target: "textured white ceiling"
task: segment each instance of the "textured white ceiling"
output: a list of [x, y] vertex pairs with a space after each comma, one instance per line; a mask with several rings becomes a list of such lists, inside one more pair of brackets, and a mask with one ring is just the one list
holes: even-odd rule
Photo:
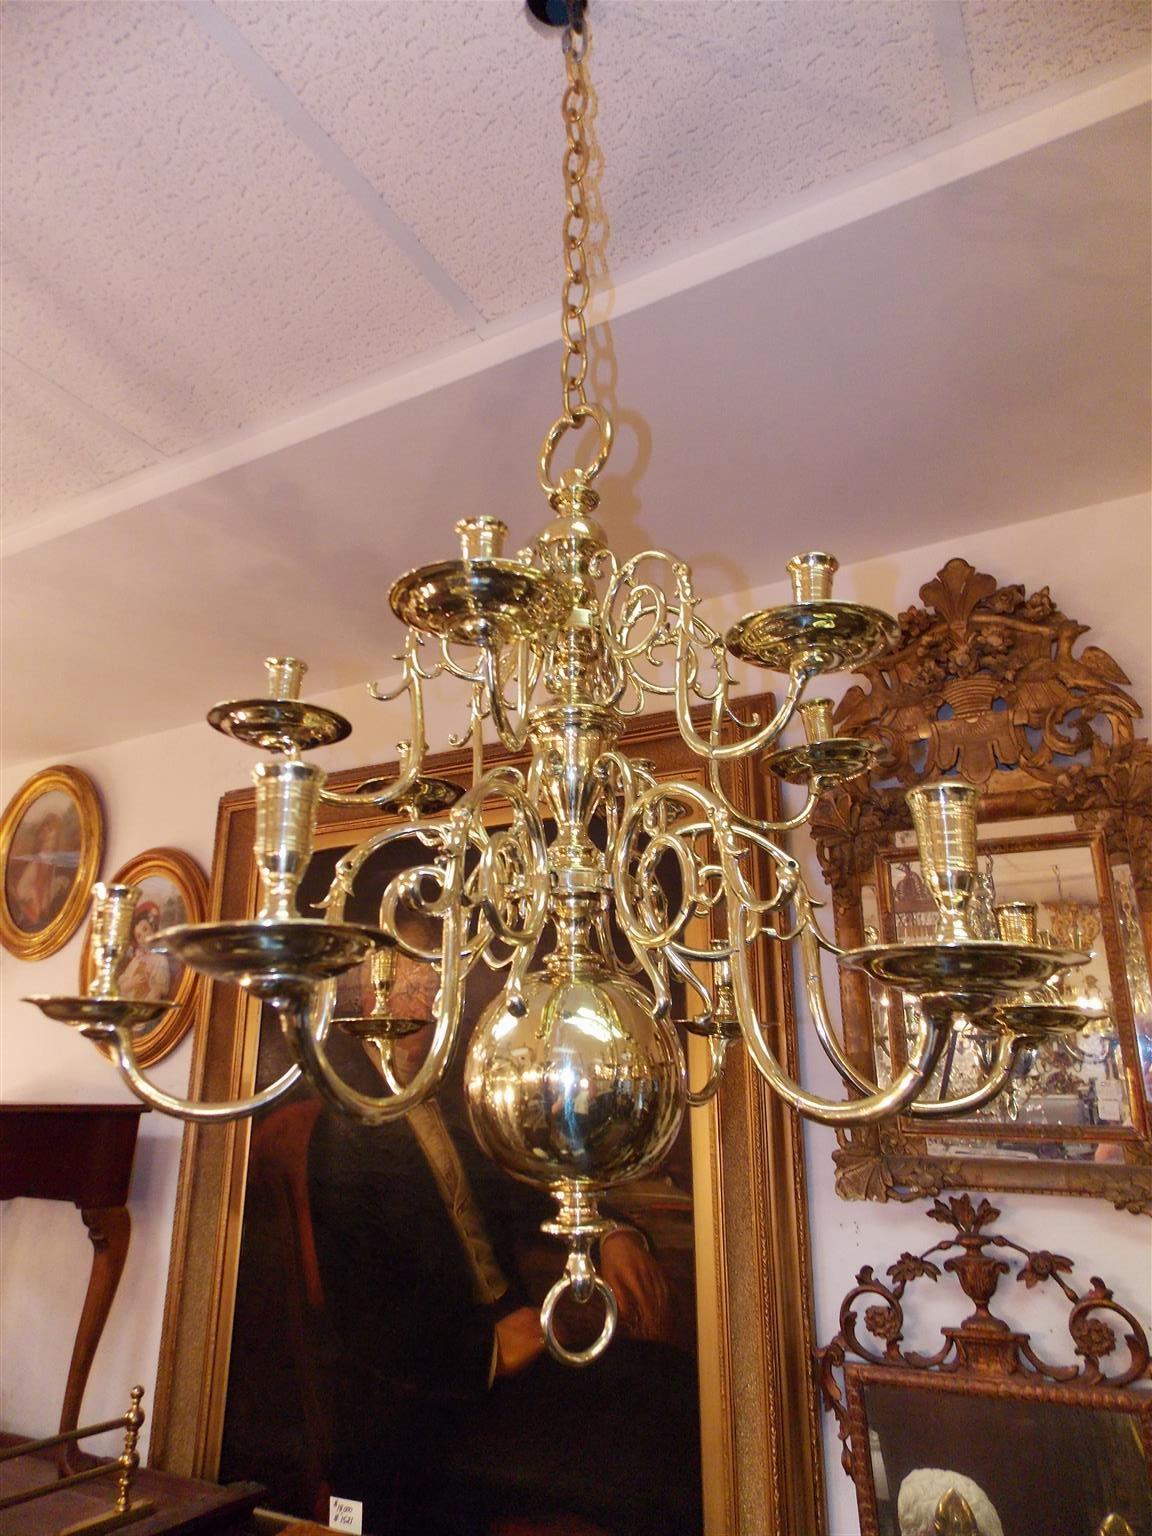
[[[781, 197], [871, 162], [948, 126], [948, 104], [925, 3], [891, 4], [886, 0], [827, 0], [820, 4], [611, 0], [595, 12], [590, 69], [599, 104], [594, 130], [603, 154], [602, 202], [610, 212], [612, 265], [651, 257], [669, 246], [713, 234], [738, 219], [762, 213]], [[221, 8], [489, 319], [501, 317], [556, 291], [563, 129], [558, 106], [563, 77], [558, 52], [522, 21], [520, 0], [497, 0], [480, 6], [335, 4], [318, 21], [314, 5], [221, 0]]]
[[1150, 14], [1149, 0], [965, 0], [962, 7], [976, 104], [982, 112], [997, 108], [1051, 84], [1074, 77], [1099, 64], [1147, 52]]
[[[5, 370], [5, 528], [52, 516], [69, 497], [303, 407], [327, 393], [450, 347], [465, 348], [557, 290], [560, 138], [558, 46], [525, 24], [519, 0], [274, 1], [10, 0], [3, 6], [4, 350], [22, 366]], [[781, 202], [925, 143], [979, 110], [1000, 108], [1089, 69], [1146, 55], [1149, 7], [1134, 0], [898, 0], [594, 0], [593, 66], [614, 278], [767, 219]]]
[[4, 7], [4, 349], [161, 453], [170, 455], [439, 343], [461, 332], [461, 321], [410, 267], [263, 100], [236, 73], [179, 6], [160, 0], [62, 5], [34, 2]]
[[[607, 378], [616, 372], [616, 449], [601, 481], [601, 516], [619, 553], [660, 545], [690, 561], [710, 620], [718, 596], [777, 581], [797, 548], [830, 548], [846, 563], [945, 540], [948, 553], [963, 553], [968, 533], [1145, 493], [1149, 489], [1150, 217], [1148, 147], [1151, 116], [1146, 105], [1108, 118], [616, 317], [593, 334]], [[1, 749], [6, 762], [27, 764], [200, 719], [209, 700], [250, 692], [270, 651], [306, 657], [312, 694], [390, 672], [400, 633], [386, 606], [389, 584], [402, 570], [452, 553], [454, 520], [477, 510], [505, 517], [520, 548], [549, 514], [535, 481], [535, 453], [558, 396], [556, 344], [515, 352], [499, 365], [255, 451], [174, 486], [154, 484], [111, 515], [8, 553], [0, 567], [4, 683]], [[1035, 586], [1046, 580], [1044, 549], [1035, 550]]]

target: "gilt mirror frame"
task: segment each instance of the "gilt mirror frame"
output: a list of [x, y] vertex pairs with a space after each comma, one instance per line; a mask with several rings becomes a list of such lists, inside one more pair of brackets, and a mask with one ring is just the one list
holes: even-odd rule
[[[912, 1472], [933, 1505], [943, 1492], [986, 1500], [1006, 1530], [1060, 1531], [1062, 1536], [1145, 1531], [1152, 1516], [1152, 1393], [1148, 1389], [1150, 1362], [1147, 1327], [1098, 1275], [1081, 1292], [1071, 1259], [1049, 1250], [1030, 1250], [996, 1228], [1001, 1212], [985, 1198], [975, 1203], [967, 1193], [934, 1201], [926, 1214], [949, 1231], [920, 1254], [903, 1253], [879, 1275], [871, 1265], [862, 1267], [840, 1305], [838, 1335], [815, 1356], [825, 1407], [836, 1419], [843, 1469], [855, 1485], [862, 1536], [883, 1536], [892, 1531], [905, 1478]], [[924, 1280], [947, 1292], [948, 1308], [971, 1308], [968, 1315], [940, 1328], [940, 1344], [929, 1352], [912, 1348], [907, 1334], [917, 1322], [917, 1303], [926, 1301]], [[1040, 1327], [1056, 1302], [1068, 1336], [1036, 1345], [1015, 1319], [1028, 1308]], [[1062, 1476], [1072, 1478], [1057, 1500], [1054, 1491]], [[943, 1529], [976, 1529], [948, 1523]]]
[[[810, 1365], [814, 1334], [802, 1130], [793, 1116], [736, 1050], [716, 1101], [690, 1113], [706, 1116], [705, 1155], [698, 1161], [693, 1137], [697, 1218], [698, 1341], [706, 1536], [757, 1536], [766, 1530], [825, 1532], [818, 1396]], [[185, 1127], [153, 1419], [150, 1464], [175, 1474], [212, 1479], [217, 1475], [239, 1256], [251, 1122]], [[189, 1092], [194, 1097], [219, 1100], [246, 1092], [253, 1074], [260, 1016], [234, 988], [209, 983], [202, 990]], [[249, 916], [256, 910], [256, 873], [252, 853], [254, 794], [247, 789], [228, 793], [220, 801], [209, 905], [209, 919]], [[650, 763], [656, 775], [704, 782], [707, 766], [686, 749], [671, 713], [637, 719], [620, 743], [623, 750]], [[765, 1017], [776, 1019], [773, 1044], [793, 1072], [797, 1055], [788, 956], [781, 950], [758, 956], [756, 979]], [[398, 819], [366, 807], [321, 806], [317, 846], [344, 837], [354, 841]], [[774, 814], [773, 791], [750, 762], [734, 764], [728, 791], [758, 817]], [[467, 783], [471, 751], [438, 754], [429, 760], [427, 773]], [[347, 789], [397, 772], [395, 763], [332, 774], [333, 787]], [[494, 750], [485, 759], [523, 764], [527, 757]], [[768, 699], [748, 699], [747, 708], [771, 708]]]
[[[822, 869], [831, 892], [837, 944], [849, 949], [868, 943], [865, 897], [887, 878], [882, 870], [900, 844], [916, 852], [904, 791], [917, 782], [956, 773], [984, 790], [979, 812], [981, 849], [1042, 847], [1046, 838], [1084, 846], [1095, 864], [1108, 965], [1122, 990], [1115, 1018], [1131, 1125], [1108, 1141], [1107, 1162], [985, 1153], [962, 1119], [926, 1130], [908, 1117], [837, 1133], [836, 1188], [841, 1198], [908, 1201], [952, 1187], [1086, 1195], [1109, 1199], [1119, 1209], [1152, 1215], [1152, 1166], [1147, 1079], [1152, 1057], [1152, 1023], [1146, 999], [1123, 980], [1134, 964], [1147, 976], [1152, 942], [1152, 751], [1133, 729], [1142, 709], [1123, 687], [1129, 680], [1115, 660], [1095, 645], [1074, 650], [1088, 627], [1062, 613], [1046, 587], [1028, 596], [1022, 584], [1007, 584], [955, 557], [919, 590], [922, 603], [900, 614], [901, 641], [896, 650], [861, 670], [868, 685], [851, 687], [835, 711], [838, 732], [878, 740], [884, 756], [872, 774], [825, 792], [811, 824]], [[840, 980], [846, 1050], [861, 1072], [876, 1074], [884, 1057], [866, 976], [844, 968]], [[1115, 887], [1123, 878], [1128, 924], [1121, 935]]]

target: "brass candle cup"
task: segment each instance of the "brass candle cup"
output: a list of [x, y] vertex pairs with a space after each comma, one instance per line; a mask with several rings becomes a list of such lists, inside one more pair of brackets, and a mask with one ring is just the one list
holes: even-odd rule
[[912, 815], [924, 877], [939, 911], [936, 933], [937, 942], [965, 941], [974, 938], [967, 921], [967, 911], [975, 891], [978, 877], [976, 846], [976, 809], [981, 793], [976, 787], [956, 778], [919, 785], [907, 792], [906, 799]]
[[93, 887], [93, 908], [91, 930], [92, 975], [87, 989], [89, 996], [119, 997], [119, 977], [128, 959], [131, 948], [133, 919], [140, 895], [139, 886], [106, 883], [100, 882]]
[[803, 726], [807, 743], [812, 744], [831, 740], [834, 734], [833, 718], [834, 704], [830, 698], [817, 698], [798, 705], [798, 710]]
[[258, 764], [253, 774], [256, 791], [256, 818], [254, 853], [262, 884], [262, 900], [257, 919], [261, 921], [286, 921], [298, 916], [295, 903], [296, 890], [313, 853], [315, 824], [321, 790], [325, 777], [324, 771], [302, 761], [291, 761]]
[[832, 595], [833, 577], [840, 564], [835, 557], [827, 553], [813, 551], [796, 555], [787, 563], [787, 570], [792, 584], [794, 601], [800, 603], [829, 600]]
[[1022, 901], [999, 904], [993, 909], [1000, 939], [1006, 942], [1031, 945], [1038, 944], [1038, 904]]

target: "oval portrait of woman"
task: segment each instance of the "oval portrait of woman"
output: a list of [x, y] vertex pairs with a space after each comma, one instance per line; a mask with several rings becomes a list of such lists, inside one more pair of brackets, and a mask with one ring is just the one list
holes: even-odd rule
[[25, 783], [6, 808], [0, 822], [0, 939], [11, 953], [25, 959], [40, 959], [60, 949], [77, 929], [89, 900], [91, 885], [98, 875], [103, 839], [103, 818], [98, 795], [92, 782], [79, 770], [61, 765], [43, 770]]

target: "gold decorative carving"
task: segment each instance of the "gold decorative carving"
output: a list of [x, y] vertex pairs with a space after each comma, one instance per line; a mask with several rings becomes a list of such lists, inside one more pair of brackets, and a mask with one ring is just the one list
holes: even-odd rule
[[[1032, 1250], [993, 1229], [1001, 1213], [985, 1198], [976, 1203], [967, 1193], [932, 1202], [928, 1217], [954, 1230], [919, 1254], [904, 1253], [879, 1276], [871, 1265], [861, 1268], [840, 1306], [838, 1334], [814, 1355], [825, 1406], [835, 1417], [842, 1446], [842, 1465], [857, 1487], [862, 1536], [877, 1536], [880, 1525], [867, 1399], [868, 1387], [908, 1388], [907, 1423], [928, 1405], [917, 1402], [916, 1392], [970, 1395], [979, 1400], [1019, 1398], [1025, 1421], [1035, 1421], [1042, 1405], [1053, 1404], [1129, 1415], [1146, 1461], [1152, 1453], [1152, 1393], [1127, 1390], [1150, 1375], [1149, 1341], [1145, 1327], [1098, 1276], [1081, 1293], [1073, 1282], [1073, 1261], [1050, 1250]], [[1066, 1322], [1074, 1359], [1052, 1363], [1032, 1347], [1030, 1338], [992, 1310], [1001, 1281], [1015, 1271], [1015, 1301], [1054, 1286], [1069, 1304]], [[958, 1324], [942, 1328], [943, 1344], [931, 1355], [905, 1347], [912, 1289], [922, 1279], [938, 1284], [948, 1274], [955, 1279], [973, 1310]], [[964, 1531], [964, 1512], [959, 1491], [947, 1490], [937, 1505], [937, 1531]], [[1098, 1528], [1099, 1513], [1084, 1534], [1125, 1529], [1124, 1516], [1109, 1512]], [[967, 1481], [963, 1460], [970, 1447], [957, 1443], [955, 1473]]]
[[[1107, 651], [1081, 643], [1089, 628], [1062, 612], [1047, 587], [1028, 595], [1022, 584], [1006, 584], [955, 557], [919, 590], [922, 602], [899, 615], [900, 640], [894, 651], [859, 669], [866, 682], [849, 689], [835, 712], [835, 731], [878, 742], [882, 755], [872, 773], [825, 790], [812, 818], [813, 839], [832, 897], [837, 943], [850, 949], [866, 943], [862, 888], [909, 822], [903, 794], [911, 783], [954, 773], [982, 787], [981, 821], [1068, 816], [1077, 830], [1098, 840], [1101, 864], [1127, 864], [1138, 913], [1122, 941], [1152, 951], [1152, 748], [1133, 731], [1143, 711], [1123, 687], [1129, 679]], [[836, 1184], [843, 1199], [907, 1200], [961, 1186], [1087, 1194], [1107, 1198], [1119, 1209], [1152, 1214], [1152, 1153], [1145, 1111], [1139, 1135], [1123, 1145], [1123, 1162], [1050, 1163], [1001, 1157], [930, 1155], [923, 1131], [906, 1120], [837, 1133]], [[869, 1075], [877, 1069], [871, 999], [866, 978], [845, 968], [840, 974], [846, 1048], [855, 1065]]]

